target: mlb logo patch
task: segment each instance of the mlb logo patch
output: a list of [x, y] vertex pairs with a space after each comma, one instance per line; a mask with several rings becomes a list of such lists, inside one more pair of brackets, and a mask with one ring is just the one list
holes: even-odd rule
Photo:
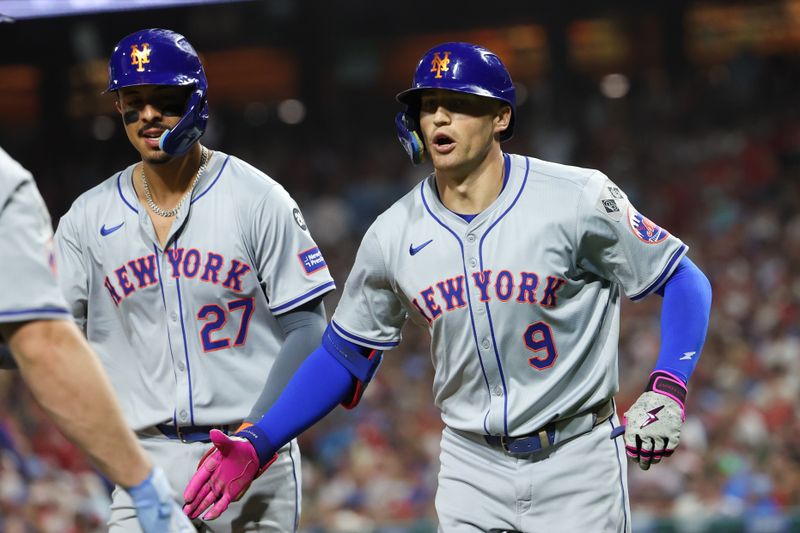
[[318, 247], [314, 247], [305, 251], [301, 252], [298, 256], [307, 275], [324, 268], [328, 267]]
[[656, 244], [662, 242], [669, 236], [668, 232], [637, 211], [631, 206], [628, 211], [628, 218], [630, 227], [636, 236], [642, 241], [649, 244]]

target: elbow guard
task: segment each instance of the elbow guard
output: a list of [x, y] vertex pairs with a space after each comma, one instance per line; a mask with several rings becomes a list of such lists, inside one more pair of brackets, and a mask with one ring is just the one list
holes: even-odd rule
[[356, 379], [356, 383], [351, 394], [346, 401], [342, 401], [341, 405], [350, 410], [358, 404], [367, 386], [377, 371], [383, 357], [383, 352], [378, 350], [361, 346], [344, 339], [340, 336], [328, 325], [322, 337], [322, 344], [326, 351], [333, 357]]

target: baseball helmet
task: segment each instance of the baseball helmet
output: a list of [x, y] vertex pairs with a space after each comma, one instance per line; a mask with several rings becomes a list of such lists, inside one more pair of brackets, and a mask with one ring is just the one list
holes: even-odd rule
[[116, 45], [109, 61], [109, 83], [105, 92], [117, 91], [122, 88], [143, 85], [168, 85], [193, 87], [183, 115], [176, 126], [162, 134], [159, 143], [162, 150], [173, 155], [183, 154], [202, 136], [206, 128], [208, 117], [207, 82], [203, 67], [197, 53], [185, 37], [173, 31], [162, 29], [144, 29], [126, 36]]
[[512, 114], [508, 128], [499, 135], [502, 142], [512, 137], [516, 112], [516, 98], [514, 85], [507, 69], [497, 55], [480, 46], [462, 42], [451, 42], [438, 45], [426, 52], [419, 62], [415, 72], [411, 88], [401, 92], [396, 97], [399, 102], [406, 104], [406, 111], [398, 114], [395, 121], [399, 139], [415, 164], [424, 160], [424, 146], [419, 128], [420, 99], [421, 91], [428, 89], [440, 89], [477, 95], [502, 101], [511, 107]]

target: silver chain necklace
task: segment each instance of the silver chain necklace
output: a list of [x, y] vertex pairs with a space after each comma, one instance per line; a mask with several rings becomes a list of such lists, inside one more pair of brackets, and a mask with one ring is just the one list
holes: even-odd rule
[[174, 208], [168, 210], [160, 207], [154, 202], [144, 170], [144, 164], [142, 164], [141, 173], [141, 177], [146, 201], [151, 210], [156, 214], [165, 218], [176, 216], [187, 199], [191, 194], [199, 179], [205, 170], [209, 157], [209, 151], [205, 147], [201, 147], [201, 160], [199, 168], [194, 178], [190, 187], [183, 196]]

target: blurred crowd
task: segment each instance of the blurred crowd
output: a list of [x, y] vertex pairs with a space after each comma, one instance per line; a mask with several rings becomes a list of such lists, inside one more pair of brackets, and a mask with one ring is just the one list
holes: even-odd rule
[[[800, 57], [758, 57], [743, 53], [729, 63], [668, 74], [659, 69], [645, 70], [630, 79], [630, 93], [614, 100], [603, 96], [594, 78], [576, 76], [565, 93], [543, 81], [525, 86], [526, 100], [519, 106], [516, 137], [503, 146], [507, 151], [602, 170], [627, 192], [637, 209], [690, 245], [690, 257], [710, 277], [715, 293], [707, 344], [690, 384], [686, 421], [677, 453], [646, 472], [628, 468], [634, 531], [800, 531], [800, 263]], [[302, 436], [304, 497], [302, 527], [307, 532], [435, 531], [434, 499], [441, 422], [430, 395], [432, 376], [426, 332], [409, 324], [400, 347], [387, 353], [380, 371], [356, 410], [339, 409]], [[248, 160], [284, 184], [298, 201], [340, 287], [344, 284], [361, 236], [373, 218], [429, 171], [411, 167], [392, 133], [393, 102], [387, 100], [375, 109], [343, 106], [335, 127], [298, 126], [289, 132], [251, 125], [233, 110], [212, 108], [212, 123], [204, 143]], [[0, 374], [0, 532], [102, 532], [108, 503], [107, 486], [44, 417], [12, 372]], [[36, 160], [34, 148], [20, 144], [5, 147], [34, 170], [56, 220], [79, 193], [134, 160], [134, 154], [122, 137], [115, 137], [112, 148], [66, 139], [61, 151], [47, 160]], [[640, 395], [658, 354], [660, 297], [652, 296], [641, 303], [623, 305], [617, 407], [620, 414]], [[330, 315], [336, 304], [336, 294], [325, 300]], [[83, 157], [88, 146], [94, 157]]]

